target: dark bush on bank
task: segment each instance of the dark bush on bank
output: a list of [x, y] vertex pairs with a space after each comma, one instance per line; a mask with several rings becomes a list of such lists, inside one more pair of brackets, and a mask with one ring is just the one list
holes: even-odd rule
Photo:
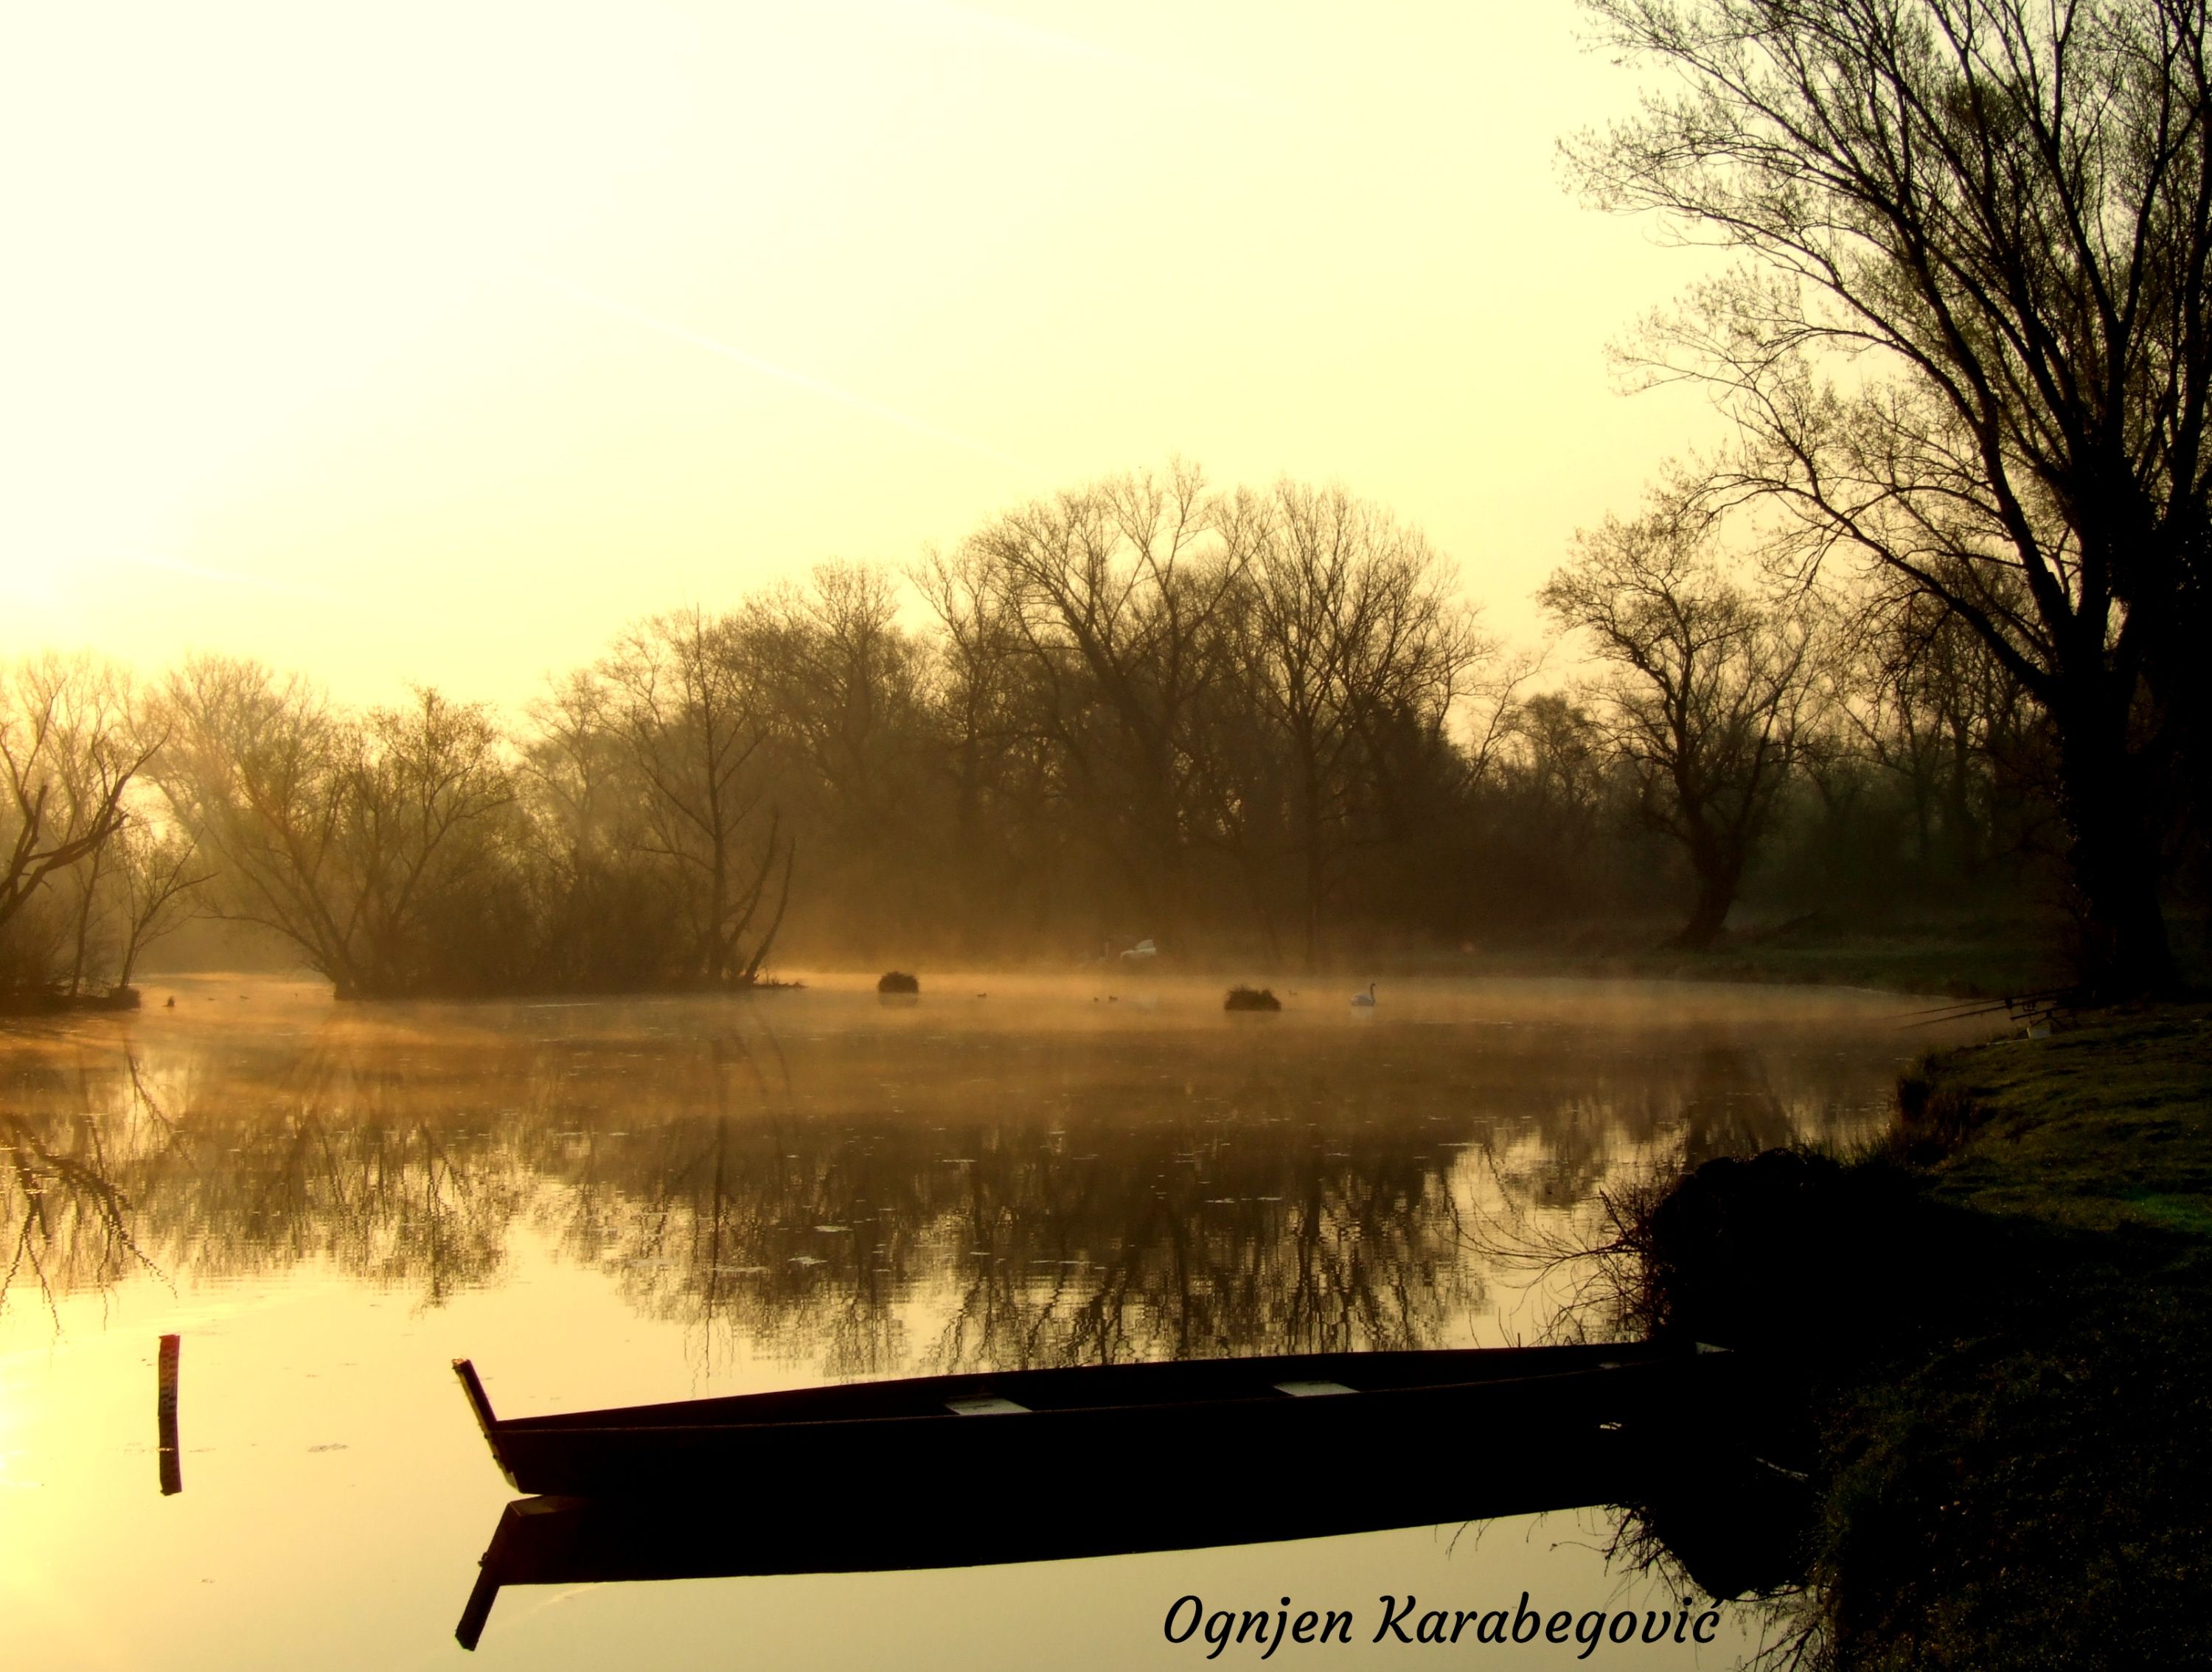
[[1650, 1335], [1747, 1349], [1810, 1365], [1827, 1363], [1943, 1317], [2009, 1256], [1971, 1217], [1931, 1201], [1913, 1175], [1886, 1156], [1848, 1163], [1814, 1151], [1792, 1148], [1710, 1161], [1671, 1187], [1634, 1203], [1622, 1216], [1622, 1241], [1635, 1255], [1636, 1280], [1623, 1310]]

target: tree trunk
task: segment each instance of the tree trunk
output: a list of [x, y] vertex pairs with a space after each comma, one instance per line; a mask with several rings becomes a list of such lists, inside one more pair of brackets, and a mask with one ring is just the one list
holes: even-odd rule
[[1985, 859], [1994, 844], [1994, 831], [1979, 829], [1972, 808], [1972, 745], [1964, 719], [1954, 719], [1950, 728], [1950, 764], [1947, 816], [1960, 876], [1971, 882], [1980, 879], [1985, 868]]
[[1317, 972], [1319, 966], [1324, 878], [1318, 769], [1312, 758], [1312, 745], [1302, 738], [1301, 745], [1306, 757], [1302, 763], [1301, 832], [1303, 842], [1304, 968], [1309, 976]]
[[1709, 951], [1718, 939], [1734, 901], [1743, 869], [1742, 857], [1727, 853], [1719, 843], [1693, 845], [1690, 854], [1696, 880], [1696, 895], [1692, 914], [1683, 927], [1666, 944], [1676, 949], [1699, 952]]
[[2071, 840], [2068, 860], [2085, 910], [2081, 971], [2086, 983], [2099, 998], [2118, 998], [2169, 992], [2179, 984], [2159, 894], [2160, 858], [2149, 818], [2149, 797], [2139, 760], [2127, 749], [2125, 705], [2109, 702], [2052, 707], [2059, 737], [2061, 807]]

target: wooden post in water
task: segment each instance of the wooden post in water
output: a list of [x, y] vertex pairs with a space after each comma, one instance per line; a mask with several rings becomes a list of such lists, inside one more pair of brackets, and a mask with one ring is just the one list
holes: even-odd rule
[[180, 1336], [171, 1334], [161, 1335], [158, 1362], [157, 1420], [161, 1492], [166, 1496], [181, 1492], [177, 1407]]

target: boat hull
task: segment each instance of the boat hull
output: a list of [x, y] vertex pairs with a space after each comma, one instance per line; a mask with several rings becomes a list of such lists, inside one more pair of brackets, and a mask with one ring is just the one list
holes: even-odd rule
[[1540, 1498], [1562, 1468], [1585, 1461], [1608, 1474], [1653, 1432], [1678, 1432], [1686, 1408], [1711, 1402], [1725, 1358], [1604, 1347], [1437, 1353], [1333, 1354], [928, 1378], [501, 1421], [478, 1406], [488, 1442], [519, 1491], [562, 1497], [661, 1496], [741, 1490], [751, 1499], [871, 1493], [889, 1480], [928, 1480], [945, 1493], [1066, 1489], [1070, 1482], [1145, 1483], [1181, 1493], [1327, 1494], [1348, 1478], [1448, 1469], [1458, 1482], [1480, 1478], [1508, 1493], [1524, 1479]]

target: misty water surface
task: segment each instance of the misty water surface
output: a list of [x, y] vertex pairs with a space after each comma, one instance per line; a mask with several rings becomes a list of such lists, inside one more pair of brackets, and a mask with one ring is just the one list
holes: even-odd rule
[[[1397, 982], [1363, 1012], [1333, 983], [1284, 991], [1281, 1016], [1224, 1016], [1218, 983], [1098, 977], [927, 976], [920, 1002], [887, 1005], [855, 977], [748, 999], [336, 1007], [318, 989], [208, 978], [152, 988], [138, 1016], [17, 1028], [7, 1051], [0, 1138], [9, 1285], [0, 1312], [0, 1562], [14, 1644], [46, 1663], [228, 1665], [455, 1661], [449, 1632], [505, 1491], [448, 1377], [447, 1359], [472, 1356], [504, 1415], [876, 1376], [1296, 1350], [1506, 1344], [1608, 1327], [1587, 1267], [1546, 1258], [1601, 1234], [1603, 1195], [1635, 1178], [1803, 1137], [1850, 1138], [1886, 1119], [1897, 1068], [1929, 1040], [1893, 995], [1656, 984]], [[478, 1658], [585, 1665], [632, 1653], [643, 1663], [745, 1663], [1114, 1665], [1197, 1657], [1161, 1642], [1160, 1616], [1185, 1591], [1268, 1606], [1287, 1590], [1374, 1608], [1378, 1590], [1533, 1590], [1570, 1607], [1664, 1584], [1606, 1564], [1603, 1512], [1460, 1529], [937, 1575], [702, 1581], [526, 1594], [502, 1604]], [[158, 1495], [152, 1431], [154, 1344], [164, 1330], [183, 1335], [183, 1493]], [[924, 1516], [932, 1493], [1034, 1490], [1033, 1483], [897, 1480], [855, 1513]], [[1204, 1493], [1235, 1483], [1082, 1481], [1054, 1492]], [[1735, 1610], [1727, 1636], [1738, 1654], [1757, 1616]]]

